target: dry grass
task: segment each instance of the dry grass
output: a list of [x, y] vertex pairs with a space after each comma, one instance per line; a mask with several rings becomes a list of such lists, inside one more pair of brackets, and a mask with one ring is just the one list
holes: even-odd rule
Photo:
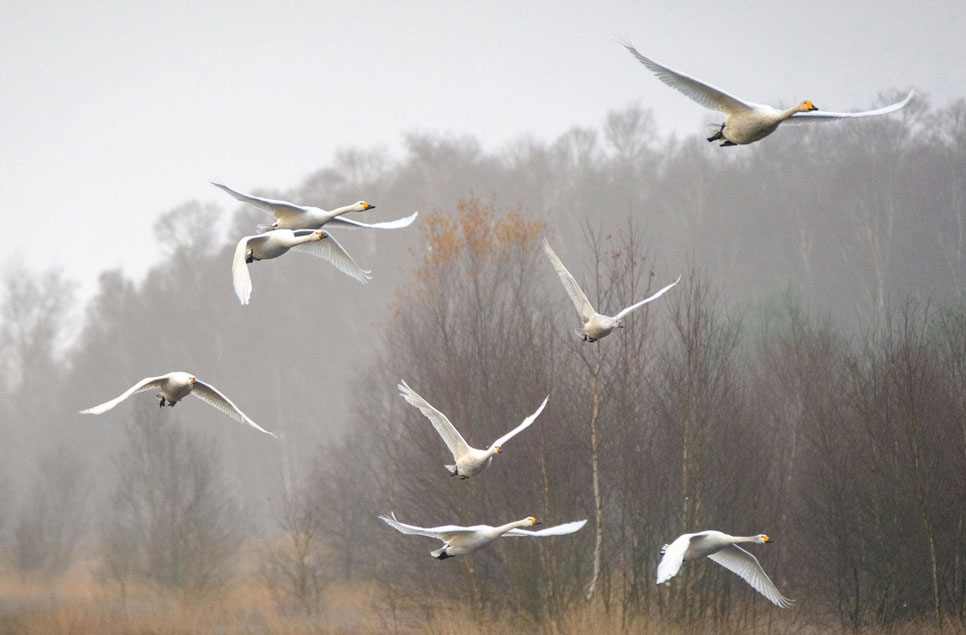
[[327, 592], [316, 616], [280, 612], [267, 589], [255, 581], [241, 577], [219, 595], [199, 598], [185, 597], [145, 586], [129, 585], [125, 589], [97, 584], [88, 569], [81, 565], [53, 583], [0, 576], [0, 634], [141, 635], [176, 635], [202, 633], [237, 633], [283, 635], [316, 635], [354, 633], [410, 633], [430, 635], [491, 635], [511, 633], [562, 635], [633, 633], [644, 635], [683, 635], [695, 633], [778, 633], [794, 635], [814, 635], [839, 632], [866, 635], [883, 632], [900, 635], [964, 632], [961, 624], [947, 623], [942, 631], [931, 623], [909, 623], [884, 630], [871, 628], [850, 631], [807, 623], [802, 615], [790, 611], [776, 614], [770, 622], [763, 620], [751, 630], [746, 624], [738, 628], [719, 624], [712, 628], [672, 625], [642, 614], [629, 624], [622, 623], [618, 610], [609, 613], [598, 603], [581, 603], [557, 619], [534, 622], [515, 616], [481, 618], [460, 607], [399, 602], [393, 615], [386, 608], [385, 597], [376, 585], [334, 585]]

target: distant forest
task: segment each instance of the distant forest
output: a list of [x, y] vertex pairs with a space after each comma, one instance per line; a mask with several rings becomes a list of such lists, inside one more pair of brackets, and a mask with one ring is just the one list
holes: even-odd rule
[[[139, 584], [193, 596], [217, 596], [242, 578], [260, 580], [282, 612], [319, 617], [337, 587], [365, 585], [386, 629], [410, 632], [455, 606], [467, 616], [550, 632], [566, 632], [567, 616], [589, 602], [621, 628], [711, 628], [720, 632], [806, 632], [915, 624], [956, 630], [966, 622], [966, 100], [938, 110], [919, 97], [901, 112], [874, 120], [785, 129], [751, 147], [717, 148], [697, 134], [683, 139], [659, 135], [651, 112], [637, 104], [609, 114], [598, 128], [574, 128], [552, 141], [524, 138], [489, 151], [470, 135], [410, 134], [401, 151], [345, 148], [292, 192], [267, 184], [227, 183], [234, 188], [329, 209], [365, 198], [378, 208], [354, 217], [367, 223], [421, 212], [413, 226], [400, 230], [331, 230], [374, 280], [362, 286], [325, 262], [296, 253], [251, 265], [254, 288], [250, 306], [239, 306], [229, 273], [235, 243], [268, 217], [212, 188], [211, 204], [193, 201], [159, 214], [154, 229], [163, 260], [140, 281], [106, 270], [91, 301], [79, 305], [69, 270], [34, 271], [9, 261], [0, 275], [0, 426], [0, 545], [6, 569], [25, 580], [55, 580], [82, 565], [105, 590]], [[794, 607], [775, 608], [734, 575], [708, 560], [689, 562], [667, 586], [653, 583], [661, 546], [682, 533], [706, 529], [773, 536], [777, 544], [750, 548]], [[500, 524], [534, 514], [547, 525], [588, 518], [578, 534], [539, 540], [503, 540], [475, 554], [439, 563], [427, 554], [438, 542], [395, 532], [375, 517], [391, 511], [412, 525]], [[442, 411], [479, 447], [515, 426], [549, 394], [547, 410], [478, 477], [462, 482], [446, 475], [447, 449], [429, 422], [397, 394], [401, 378]], [[257, 423], [281, 436], [276, 441], [191, 398], [162, 412], [150, 394], [140, 394], [100, 417], [77, 412], [112, 398], [141, 378], [184, 369], [220, 388]], [[612, 313], [683, 275], [680, 285], [626, 319], [625, 328], [591, 345], [573, 335], [580, 321], [539, 243], [545, 235], [600, 311]]]

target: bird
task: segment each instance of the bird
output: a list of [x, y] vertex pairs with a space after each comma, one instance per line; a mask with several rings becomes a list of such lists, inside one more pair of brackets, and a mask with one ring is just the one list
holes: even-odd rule
[[498, 538], [518, 536], [541, 537], [571, 534], [582, 528], [586, 524], [586, 519], [567, 523], [539, 530], [532, 531], [523, 528], [542, 524], [533, 516], [499, 526], [479, 525], [466, 527], [454, 525], [448, 525], [431, 528], [423, 528], [401, 523], [392, 513], [391, 516], [382, 515], [378, 517], [398, 531], [404, 534], [424, 536], [441, 540], [445, 545], [429, 553], [437, 559], [444, 559], [455, 556], [468, 554], [485, 546]]
[[368, 224], [346, 218], [342, 215], [351, 212], [359, 212], [374, 209], [375, 206], [365, 201], [361, 201], [329, 211], [314, 206], [303, 206], [285, 201], [259, 197], [239, 192], [219, 183], [211, 183], [238, 200], [252, 205], [275, 216], [277, 221], [271, 225], [263, 224], [258, 225], [259, 232], [275, 229], [318, 229], [329, 223], [342, 227], [376, 229], [392, 229], [408, 227], [417, 218], [418, 212], [397, 220]]
[[713, 135], [706, 140], [710, 142], [721, 141], [721, 146], [743, 145], [758, 141], [771, 134], [783, 123], [798, 123], [824, 121], [849, 118], [862, 118], [882, 115], [897, 111], [909, 102], [915, 92], [911, 91], [903, 100], [877, 109], [858, 112], [834, 112], [820, 111], [809, 99], [784, 110], [767, 105], [758, 104], [746, 101], [710, 84], [662, 65], [641, 54], [628, 41], [618, 41], [661, 81], [706, 108], [725, 112], [728, 116]]
[[420, 410], [431, 422], [453, 455], [455, 464], [445, 466], [452, 476], [459, 476], [462, 480], [478, 475], [490, 466], [493, 456], [502, 452], [502, 445], [533, 423], [543, 410], [547, 403], [549, 394], [543, 401], [536, 411], [515, 428], [497, 439], [485, 450], [477, 449], [469, 446], [462, 436], [445, 415], [430, 404], [403, 381], [397, 385], [401, 395], [407, 402]]
[[544, 237], [543, 246], [564, 287], [574, 304], [583, 322], [583, 327], [576, 329], [577, 335], [587, 342], [594, 342], [610, 334], [614, 329], [623, 327], [622, 322], [623, 318], [638, 308], [658, 298], [678, 283], [681, 277], [647, 298], [624, 309], [612, 317], [598, 313], [582, 291], [574, 278], [569, 272], [551, 247], [548, 240]]
[[755, 556], [737, 545], [740, 543], [770, 543], [774, 541], [765, 534], [750, 536], [732, 536], [719, 531], [709, 530], [683, 534], [661, 550], [663, 557], [658, 566], [656, 582], [660, 584], [668, 581], [678, 573], [684, 560], [691, 560], [706, 556], [741, 577], [757, 591], [777, 606], [785, 608], [791, 606], [794, 602], [780, 593], [763, 569]]
[[101, 414], [110, 410], [132, 395], [149, 390], [158, 389], [159, 407], [167, 406], [172, 407], [189, 394], [195, 396], [239, 422], [245, 423], [264, 433], [276, 438], [276, 434], [262, 428], [241, 411], [238, 407], [215, 387], [197, 379], [195, 375], [181, 371], [174, 371], [155, 377], [148, 377], [141, 380], [117, 397], [99, 405], [79, 411], [83, 414]]
[[329, 232], [322, 230], [301, 230], [278, 229], [261, 234], [246, 236], [240, 239], [235, 250], [232, 268], [233, 284], [237, 297], [243, 306], [249, 303], [252, 291], [252, 284], [247, 264], [251, 262], [276, 258], [293, 249], [314, 255], [330, 262], [343, 272], [364, 284], [371, 279], [370, 271], [362, 269]]

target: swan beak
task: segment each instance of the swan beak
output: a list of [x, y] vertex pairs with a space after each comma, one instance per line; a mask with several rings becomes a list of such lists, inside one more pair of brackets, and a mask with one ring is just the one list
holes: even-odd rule
[[766, 543], [773, 543], [776, 541], [769, 537], [770, 536], [765, 535], [764, 537], [763, 535], [763, 541]]
[[534, 519], [532, 525], [538, 525], [542, 524], [542, 521], [538, 520], [539, 519]]
[[368, 210], [373, 209], [377, 206], [367, 203], [369, 202], [365, 203], [365, 209]]

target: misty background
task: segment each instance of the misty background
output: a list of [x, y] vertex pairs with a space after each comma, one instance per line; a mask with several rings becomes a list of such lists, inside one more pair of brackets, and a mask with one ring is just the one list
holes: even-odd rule
[[[89, 51], [131, 65], [129, 76], [80, 62], [54, 35], [96, 36], [56, 10], [43, 38], [22, 38], [24, 96], [67, 90], [38, 103], [36, 115], [5, 118], [1, 184], [19, 238], [5, 251], [0, 293], [2, 551], [11, 570], [26, 579], [53, 580], [80, 567], [109, 589], [136, 581], [164, 589], [223, 590], [242, 575], [264, 579], [282, 605], [322, 614], [336, 585], [370, 584], [397, 630], [448, 605], [492, 619], [558, 620], [587, 596], [596, 558], [600, 571], [591, 594], [625, 624], [637, 619], [780, 629], [964, 620], [966, 459], [964, 276], [966, 265], [966, 104], [948, 63], [961, 38], [931, 59], [927, 53], [962, 25], [960, 10], [873, 14], [879, 27], [836, 38], [850, 18], [806, 29], [765, 15], [744, 39], [715, 37], [715, 52], [681, 49], [691, 39], [624, 9], [624, 22], [596, 15], [577, 42], [503, 22], [491, 16], [443, 16], [435, 5], [414, 6], [441, 39], [412, 49], [451, 66], [443, 74], [397, 51], [382, 81], [332, 77], [354, 66], [320, 58], [301, 30], [312, 20], [210, 17], [195, 24], [174, 14], [151, 28], [189, 41], [157, 40], [159, 73], [149, 83], [138, 54], [154, 40], [122, 46], [151, 15], [97, 19], [110, 34]], [[375, 277], [365, 287], [318, 260], [297, 253], [252, 265], [252, 305], [240, 307], [231, 287], [231, 257], [236, 241], [268, 217], [207, 185], [210, 179], [247, 192], [331, 208], [365, 198], [378, 208], [356, 218], [370, 223], [420, 211], [414, 226], [394, 231], [336, 230], [339, 241]], [[709, 114], [657, 81], [609, 38], [623, 32], [645, 53], [757, 101], [810, 99], [843, 111], [890, 103], [913, 87], [918, 95], [904, 110], [885, 118], [784, 129], [752, 147], [719, 148], [704, 141]], [[732, 574], [693, 562], [669, 588], [652, 584], [660, 545], [683, 532], [708, 528], [740, 534], [766, 531], [780, 542], [758, 556], [781, 590], [800, 603], [773, 625], [764, 602]], [[590, 517], [580, 534], [533, 544], [500, 544], [444, 569], [427, 555], [433, 541], [400, 536], [374, 518], [391, 510], [413, 525], [499, 523], [534, 514], [549, 524]], [[458, 483], [444, 476], [445, 447], [425, 419], [396, 394], [403, 378], [481, 446], [516, 424], [550, 393], [547, 411], [478, 479]], [[138, 395], [98, 418], [76, 412], [112, 398], [141, 378], [184, 369], [219, 388], [278, 441], [229, 419], [194, 398], [161, 412], [149, 394]], [[539, 246], [544, 234], [601, 311], [611, 313], [684, 274], [681, 284], [596, 346], [575, 341], [576, 314]], [[402, 23], [364, 4], [348, 27], [325, 18], [338, 39], [322, 50], [363, 64]], [[698, 37], [716, 32], [715, 9], [684, 9], [667, 20]], [[476, 94], [428, 83], [424, 93], [391, 84], [418, 69], [427, 82], [476, 76]], [[572, 94], [547, 92], [545, 72], [519, 64], [519, 55], [566, 73]], [[288, 85], [277, 72], [291, 56], [313, 58], [319, 69]], [[839, 72], [851, 54], [833, 46], [860, 46], [867, 37], [879, 42], [851, 72]], [[234, 82], [191, 65], [221, 56], [237, 67]], [[503, 64], [507, 48], [480, 41], [490, 28], [521, 47]], [[722, 47], [754, 69], [748, 77], [720, 63]], [[587, 16], [584, 9], [556, 14], [563, 33]], [[3, 92], [4, 112], [17, 114], [29, 101]], [[205, 96], [212, 76], [227, 93], [214, 102]], [[246, 51], [267, 67], [244, 67], [233, 51]], [[748, 40], [782, 55], [762, 61]], [[917, 23], [931, 35], [907, 50]], [[595, 548], [594, 518], [600, 518], [605, 540]], [[346, 99], [332, 106], [317, 84]], [[816, 80], [789, 78], [788, 64]], [[475, 25], [474, 36], [439, 51]], [[24, 24], [35, 9], [14, 5]], [[246, 38], [257, 26], [275, 38]], [[786, 52], [772, 39], [793, 34]], [[217, 44], [234, 32], [235, 48]]]

